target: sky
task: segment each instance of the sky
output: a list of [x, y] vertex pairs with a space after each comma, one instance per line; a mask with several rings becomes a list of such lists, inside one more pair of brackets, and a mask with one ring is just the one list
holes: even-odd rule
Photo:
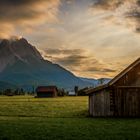
[[25, 38], [39, 50], [45, 59], [49, 60], [62, 66], [74, 73], [75, 75], [83, 77], [96, 78], [106, 77], [111, 78], [113, 77], [140, 56], [139, 54], [140, 50], [140, 0], [72, 0], [0, 0], [0, 38], [10, 38], [14, 36], [21, 37], [21, 36]]

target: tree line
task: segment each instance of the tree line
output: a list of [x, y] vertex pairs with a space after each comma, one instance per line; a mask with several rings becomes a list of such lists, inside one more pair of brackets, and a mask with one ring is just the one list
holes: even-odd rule
[[[2, 90], [0, 91], [0, 95], [12, 96], [19, 95], [34, 95], [32, 96], [36, 95], [35, 89], [34, 87], [32, 91], [27, 91], [22, 88], [13, 89], [7, 88], [9, 89]], [[89, 87], [82, 88], [84, 89], [79, 89], [78, 85], [77, 87], [76, 85], [74, 88], [75, 95], [78, 96], [86, 96], [86, 91], [88, 88]], [[66, 90], [62, 88], [58, 88], [57, 95], [58, 96], [68, 96], [69, 94], [70, 93]]]

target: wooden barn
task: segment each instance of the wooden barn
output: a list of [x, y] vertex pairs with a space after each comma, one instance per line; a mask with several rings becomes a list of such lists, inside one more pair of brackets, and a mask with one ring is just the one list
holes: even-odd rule
[[45, 97], [56, 97], [58, 92], [58, 91], [56, 86], [40, 86], [36, 88], [37, 97], [41, 98], [42, 96], [42, 98]]
[[130, 65], [120, 73], [107, 84], [105, 85], [99, 86], [99, 87], [87, 90], [87, 92], [89, 95], [89, 112], [90, 116], [97, 117], [113, 116], [118, 117], [140, 117], [140, 58]]

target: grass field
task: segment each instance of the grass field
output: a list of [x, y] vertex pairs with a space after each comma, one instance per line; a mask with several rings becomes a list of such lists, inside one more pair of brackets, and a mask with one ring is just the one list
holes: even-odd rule
[[119, 140], [140, 140], [140, 119], [129, 118], [125, 119], [101, 118], [92, 118], [88, 117], [88, 97], [70, 97], [52, 98], [42, 99], [34, 98], [30, 96], [21, 96], [7, 97], [1, 96], [0, 99], [0, 139], [7, 140], [66, 140]]

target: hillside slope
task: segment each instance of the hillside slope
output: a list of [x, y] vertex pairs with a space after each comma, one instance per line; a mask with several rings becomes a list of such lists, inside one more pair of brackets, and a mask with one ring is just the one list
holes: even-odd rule
[[35, 47], [30, 44], [29, 44], [27, 40], [23, 38], [19, 39], [13, 40], [2, 40], [0, 44], [0, 81], [6, 82], [10, 84], [10, 83], [28, 89], [33, 86], [44, 85], [56, 85], [59, 87], [63, 88], [70, 89], [74, 88], [75, 85], [81, 87], [87, 86], [91, 85], [91, 83], [84, 81], [77, 77], [69, 71], [62, 67], [49, 61], [45, 60], [44, 59]]

